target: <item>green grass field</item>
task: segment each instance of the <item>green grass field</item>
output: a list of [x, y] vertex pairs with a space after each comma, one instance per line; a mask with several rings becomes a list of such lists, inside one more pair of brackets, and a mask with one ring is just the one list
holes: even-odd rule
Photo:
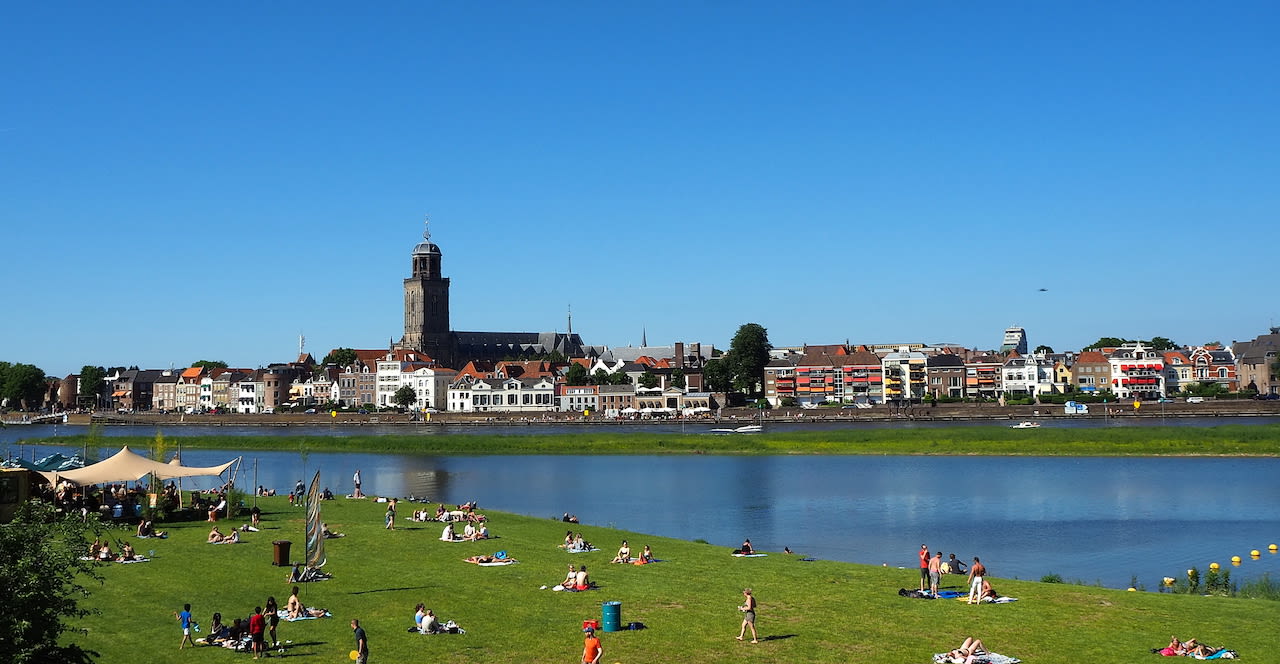
[[[849, 429], [752, 435], [664, 434], [637, 432], [638, 427], [615, 432], [562, 435], [498, 435], [476, 434], [448, 435], [257, 436], [165, 436], [165, 444], [171, 451], [179, 445], [188, 448], [330, 452], [452, 454], [471, 455], [494, 454], [840, 454], [895, 455], [930, 454], [1098, 456], [1205, 455], [1280, 456], [1280, 425], [1231, 424], [1214, 427], [1123, 427], [1090, 429], [1046, 428], [1014, 431], [1006, 426], [977, 426], [934, 428]], [[112, 447], [126, 444], [142, 452], [153, 446], [154, 436], [107, 437], [90, 434], [29, 440], [22, 442], [74, 446], [82, 445]]]
[[[1007, 605], [966, 606], [962, 601], [901, 599], [896, 590], [916, 587], [917, 571], [824, 561], [806, 562], [773, 551], [765, 558], [733, 558], [725, 548], [585, 525], [575, 527], [603, 551], [570, 555], [557, 548], [568, 523], [490, 512], [491, 532], [500, 539], [471, 543], [439, 542], [441, 523], [415, 524], [405, 519], [415, 505], [401, 502], [397, 531], [383, 529], [384, 504], [342, 499], [324, 504], [324, 520], [348, 537], [326, 541], [332, 580], [303, 586], [304, 602], [332, 610], [333, 618], [280, 624], [279, 637], [292, 641], [283, 657], [302, 661], [345, 662], [352, 647], [349, 619], [358, 617], [368, 630], [373, 662], [574, 662], [580, 653], [582, 620], [600, 617], [603, 601], [620, 601], [622, 622], [642, 621], [648, 629], [602, 634], [606, 662], [864, 662], [923, 664], [971, 634], [982, 638], [992, 650], [1031, 662], [1055, 663], [1160, 661], [1147, 650], [1164, 645], [1172, 634], [1230, 647], [1250, 661], [1274, 661], [1279, 644], [1280, 602], [1122, 591], [1091, 587], [993, 579], [996, 590], [1021, 600]], [[131, 531], [113, 531], [114, 536], [134, 542], [141, 553], [155, 552], [152, 563], [101, 566], [104, 580], [87, 602], [102, 612], [82, 622], [78, 642], [101, 653], [103, 662], [243, 661], [250, 656], [212, 647], [178, 652], [180, 632], [173, 615], [187, 601], [203, 627], [217, 610], [230, 622], [274, 595], [282, 606], [289, 593], [285, 569], [272, 566], [272, 540], [291, 539], [294, 559], [301, 559], [303, 510], [278, 497], [261, 500], [266, 528], [237, 545], [205, 545], [206, 522], [163, 524], [172, 533], [168, 540], [135, 540]], [[417, 601], [465, 628], [466, 635], [423, 636], [407, 632]], [[740, 592], [749, 585], [759, 598], [760, 644], [738, 643]], [[552, 592], [569, 563], [586, 564], [602, 589], [583, 593]], [[663, 563], [645, 566], [607, 564], [623, 537], [637, 551], [648, 542]], [[490, 569], [461, 562], [465, 556], [505, 549], [521, 563]], [[960, 589], [964, 577], [948, 577], [941, 585]], [[667, 503], [646, 509], [674, 509]]]

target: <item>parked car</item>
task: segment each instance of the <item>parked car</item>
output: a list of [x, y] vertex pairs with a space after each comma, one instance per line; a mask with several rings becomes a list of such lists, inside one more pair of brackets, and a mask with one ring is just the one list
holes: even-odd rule
[[359, 414], [364, 415], [369, 414], [369, 410], [361, 408], [356, 412]]
[[316, 414], [317, 410], [314, 408], [309, 408], [305, 410], [305, 414]]
[[262, 413], [265, 414], [274, 414], [275, 410], [274, 407], [266, 407], [262, 409]]
[[1205, 398], [1201, 396], [1191, 396], [1186, 398], [1186, 403], [1191, 404], [1200, 404], [1205, 402]]
[[1258, 394], [1254, 399], [1261, 400], [1280, 400], [1280, 394], [1273, 393], [1271, 394]]

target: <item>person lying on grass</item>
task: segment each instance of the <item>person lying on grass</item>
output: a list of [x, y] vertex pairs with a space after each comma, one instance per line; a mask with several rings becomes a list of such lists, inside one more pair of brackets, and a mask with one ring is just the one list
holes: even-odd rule
[[946, 655], [945, 661], [954, 664], [972, 664], [976, 659], [979, 654], [986, 654], [986, 650], [981, 640], [971, 637], [967, 637], [959, 648], [949, 651]]

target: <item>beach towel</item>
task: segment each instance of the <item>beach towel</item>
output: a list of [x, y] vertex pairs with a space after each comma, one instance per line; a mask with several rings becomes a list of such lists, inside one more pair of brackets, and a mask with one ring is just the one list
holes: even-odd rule
[[164, 535], [135, 535], [136, 538], [141, 539], [149, 539], [153, 538], [160, 539], [167, 539], [168, 535], [166, 534]]
[[[279, 619], [291, 622], [306, 620], [317, 619], [320, 617], [311, 615], [310, 616], [310, 611], [317, 610], [313, 607], [307, 607], [303, 615], [295, 618], [290, 618], [287, 610], [281, 609], [276, 612]], [[332, 617], [331, 612], [325, 610], [324, 618]]]
[[[996, 653], [989, 652], [987, 653], [978, 655], [974, 660], [975, 664], [1017, 664], [1022, 661], [1016, 658], [1003, 655]], [[933, 660], [936, 664], [946, 664], [948, 653], [939, 653], [934, 655]]]
[[569, 553], [578, 553], [595, 552], [601, 550], [595, 547], [591, 547], [586, 549], [576, 549], [570, 548], [565, 550]]
[[122, 564], [141, 563], [150, 562], [150, 558], [140, 557], [136, 557], [132, 560], [120, 560], [114, 561]]
[[937, 594], [937, 598], [949, 599], [964, 598], [968, 598], [968, 593], [963, 591], [940, 590]]
[[760, 553], [745, 554], [737, 553], [733, 553], [732, 556], [737, 557], [766, 557], [768, 554]]
[[502, 566], [506, 565], [515, 564], [519, 561], [512, 559], [498, 561], [485, 563], [476, 563], [477, 565], [482, 566]]

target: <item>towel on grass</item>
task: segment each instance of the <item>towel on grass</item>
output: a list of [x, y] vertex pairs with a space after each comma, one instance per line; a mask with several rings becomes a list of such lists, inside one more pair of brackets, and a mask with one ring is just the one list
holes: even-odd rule
[[480, 563], [476, 563], [477, 565], [482, 566], [502, 566], [519, 563], [517, 562], [519, 561], [511, 559], [513, 560], [505, 560], [492, 562]]
[[737, 557], [765, 557], [768, 555], [764, 553], [755, 553], [749, 554], [733, 553], [732, 556]]
[[159, 539], [167, 539], [167, 534], [163, 535], [135, 535], [136, 538], [141, 539], [150, 539], [154, 538]]
[[122, 564], [141, 563], [150, 562], [150, 558], [142, 557], [136, 557], [131, 560], [118, 560], [114, 561]]
[[[305, 620], [317, 619], [321, 616], [314, 616], [309, 613], [317, 609], [311, 607], [307, 607], [304, 611], [303, 615], [295, 618], [290, 618], [287, 610], [281, 609], [276, 612], [279, 619], [291, 622]], [[324, 618], [332, 617], [331, 612], [325, 610]]]
[[[975, 664], [1017, 664], [1022, 661], [1016, 658], [1003, 655], [998, 653], [988, 652], [988, 653], [977, 655], [974, 660]], [[948, 661], [948, 653], [939, 653], [934, 655], [933, 660], [936, 664], [944, 664]]]
[[565, 550], [568, 551], [566, 552], [575, 554], [579, 553], [583, 553], [600, 551], [600, 549], [592, 547], [585, 549], [576, 549], [570, 548]]

